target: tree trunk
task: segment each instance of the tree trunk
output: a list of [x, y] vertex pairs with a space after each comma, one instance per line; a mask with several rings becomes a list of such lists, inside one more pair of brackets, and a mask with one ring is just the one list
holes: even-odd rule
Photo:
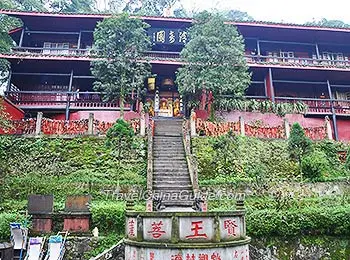
[[120, 98], [120, 118], [123, 119], [124, 119], [124, 98], [122, 95]]

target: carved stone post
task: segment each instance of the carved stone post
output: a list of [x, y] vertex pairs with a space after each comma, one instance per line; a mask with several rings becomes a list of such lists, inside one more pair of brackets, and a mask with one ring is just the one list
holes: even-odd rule
[[329, 140], [333, 140], [332, 128], [331, 125], [330, 120], [328, 116], [325, 117], [325, 122], [327, 137]]
[[241, 136], [245, 136], [245, 122], [243, 117], [241, 115], [239, 118], [240, 128], [240, 132]]
[[42, 112], [38, 112], [37, 114], [36, 127], [35, 135], [37, 136], [41, 134], [41, 130], [42, 122], [43, 114]]
[[196, 112], [195, 114], [194, 110], [191, 111], [190, 121], [190, 125], [191, 137], [197, 136], [196, 135]]
[[288, 120], [289, 119], [284, 118], [284, 125], [285, 135], [286, 139], [289, 139], [290, 135], [290, 126]]
[[93, 125], [94, 127], [94, 113], [89, 113], [88, 126], [88, 135], [92, 135], [94, 134], [93, 129], [94, 131]]
[[145, 112], [143, 108], [143, 104], [144, 103], [140, 102], [140, 130], [140, 135], [144, 137], [146, 133], [146, 127]]

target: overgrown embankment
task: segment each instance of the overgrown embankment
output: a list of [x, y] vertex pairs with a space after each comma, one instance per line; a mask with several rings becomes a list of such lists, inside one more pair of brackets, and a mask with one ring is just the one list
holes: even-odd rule
[[64, 201], [67, 195], [84, 194], [91, 194], [93, 199], [91, 207], [93, 220], [93, 226], [98, 226], [102, 232], [108, 230], [103, 227], [112, 227], [111, 232], [123, 233], [124, 213], [125, 206], [124, 202], [116, 201], [112, 196], [106, 197], [105, 190], [111, 190], [111, 194], [117, 189], [122, 192], [124, 187], [128, 188], [134, 185], [141, 186], [146, 182], [146, 143], [144, 139], [135, 137], [129, 147], [124, 146], [118, 159], [119, 153], [106, 144], [106, 139], [92, 138], [76, 138], [72, 139], [50, 138], [27, 138], [0, 136], [0, 240], [8, 240], [9, 232], [8, 223], [15, 220], [23, 220], [23, 214], [27, 206], [27, 198], [29, 194], [54, 194], [54, 208], [56, 212], [64, 209]]

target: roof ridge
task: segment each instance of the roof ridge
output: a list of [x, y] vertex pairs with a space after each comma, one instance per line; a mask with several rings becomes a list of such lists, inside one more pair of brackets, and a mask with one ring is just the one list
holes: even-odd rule
[[[342, 27], [323, 26], [307, 24], [289, 23], [256, 20], [250, 21], [231, 20], [226, 22], [233, 25], [262, 26], [271, 26], [287, 28], [302, 29], [325, 30], [329, 31], [333, 31], [350, 32], [350, 28]], [[13, 15], [17, 14], [28, 15], [32, 15], [39, 14], [47, 16], [66, 16], [77, 17], [77, 18], [86, 16], [87, 17], [104, 18], [112, 16], [117, 14], [102, 12], [81, 13], [65, 12], [60, 12], [38, 11], [27, 11], [12, 9], [0, 9], [0, 14], [4, 14]], [[142, 19], [164, 20], [173, 21], [188, 22], [192, 22], [194, 18], [184, 17], [173, 17], [157, 16], [135, 15], [131, 15], [131, 17], [138, 17]]]

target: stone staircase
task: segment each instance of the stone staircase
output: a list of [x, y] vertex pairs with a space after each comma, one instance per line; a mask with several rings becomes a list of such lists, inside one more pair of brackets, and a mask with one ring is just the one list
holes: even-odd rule
[[184, 149], [182, 135], [182, 120], [178, 119], [155, 119], [155, 128], [153, 142], [153, 192], [155, 195], [159, 194], [162, 198], [162, 204], [167, 208], [183, 208], [192, 207], [193, 203], [193, 192]]

